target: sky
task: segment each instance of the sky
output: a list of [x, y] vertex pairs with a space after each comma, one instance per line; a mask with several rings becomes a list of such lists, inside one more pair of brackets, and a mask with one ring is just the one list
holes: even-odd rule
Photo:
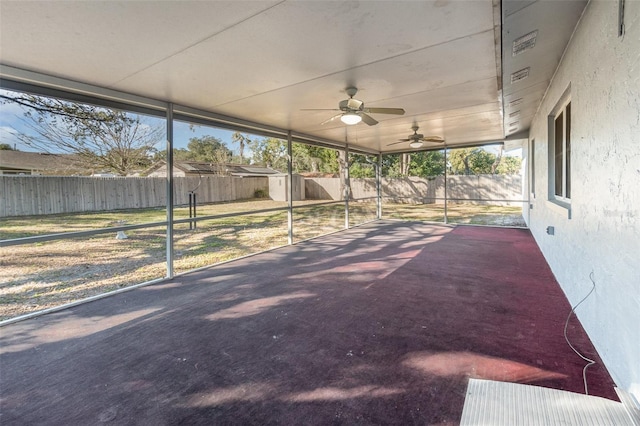
[[[21, 145], [15, 136], [17, 132], [22, 126], [18, 118], [22, 116], [22, 110], [18, 105], [7, 103], [2, 103], [0, 106], [0, 143], [5, 143], [17, 148], [23, 150]], [[4, 91], [0, 91], [0, 95], [6, 92]]]
[[[25, 151], [34, 151], [33, 148], [20, 142], [16, 135], [21, 132], [26, 134], [33, 133], [25, 124], [23, 116], [24, 112], [23, 108], [16, 104], [12, 103], [0, 103], [0, 143], [7, 144], [18, 150]], [[186, 148], [190, 138], [208, 136], [212, 136], [221, 140], [236, 156], [238, 153], [238, 145], [232, 142], [231, 136], [234, 132], [228, 130], [205, 126], [195, 126], [191, 129], [188, 123], [177, 121], [174, 124], [174, 148]], [[165, 126], [163, 118], [151, 117], [144, 116], [142, 121], [151, 126]], [[521, 150], [517, 149], [502, 153], [506, 156], [521, 156]], [[488, 146], [484, 149], [494, 154], [498, 154], [498, 146]], [[166, 148], [166, 141], [160, 141], [156, 147], [159, 151]], [[7, 94], [7, 91], [0, 89], [0, 94]], [[250, 152], [245, 152], [245, 156], [250, 156]]]
[[[24, 110], [22, 107], [14, 103], [0, 103], [0, 143], [8, 144], [15, 149], [22, 151], [34, 151], [33, 148], [20, 142], [16, 135], [21, 132], [27, 134], [34, 133], [25, 124], [23, 116]], [[223, 129], [203, 126], [195, 126], [192, 130], [187, 123], [175, 121], [174, 124], [174, 146], [177, 148], [186, 148], [190, 138], [206, 136], [213, 136], [218, 138], [234, 152], [238, 149], [232, 142], [231, 136], [234, 132]], [[152, 117], [143, 117], [143, 121], [152, 126], [165, 126], [164, 119]], [[157, 147], [160, 150], [166, 148], [165, 141], [160, 141]], [[0, 94], [7, 94], [7, 91], [0, 89]]]
[[234, 132], [233, 131], [206, 126], [197, 126], [190, 128], [188, 123], [178, 121], [174, 121], [174, 146], [177, 148], [186, 148], [190, 138], [208, 136], [212, 136], [217, 138], [220, 140], [230, 149], [236, 154], [238, 148], [237, 144], [233, 144], [231, 137]]

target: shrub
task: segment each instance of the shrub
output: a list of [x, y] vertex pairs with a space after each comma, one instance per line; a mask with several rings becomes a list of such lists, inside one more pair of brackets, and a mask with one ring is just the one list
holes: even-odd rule
[[264, 189], [257, 189], [256, 191], [255, 189], [254, 196], [256, 198], [267, 198], [268, 196], [268, 191]]

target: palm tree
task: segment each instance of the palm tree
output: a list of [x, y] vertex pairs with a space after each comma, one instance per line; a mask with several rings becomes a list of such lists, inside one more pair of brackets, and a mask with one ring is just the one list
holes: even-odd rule
[[247, 136], [239, 132], [235, 132], [232, 136], [232, 141], [239, 144], [239, 149], [240, 163], [244, 163], [243, 156], [245, 144], [251, 142], [250, 138]]

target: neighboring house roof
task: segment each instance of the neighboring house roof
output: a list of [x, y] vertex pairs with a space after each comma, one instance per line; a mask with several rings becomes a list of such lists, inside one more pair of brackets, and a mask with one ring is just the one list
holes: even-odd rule
[[[257, 165], [229, 164], [225, 164], [191, 161], [174, 161], [174, 169], [180, 170], [186, 174], [201, 175], [226, 175], [246, 177], [257, 176], [265, 176], [279, 174], [280, 172], [271, 168]], [[155, 164], [143, 174], [148, 175], [166, 165], [166, 162], [163, 160]]]
[[217, 164], [201, 162], [186, 162], [176, 161], [174, 163], [174, 167], [188, 173], [215, 174], [224, 174], [225, 169], [223, 164]]
[[273, 175], [280, 174], [280, 172], [276, 170], [272, 169], [268, 167], [249, 165], [227, 165], [228, 173], [234, 176], [258, 176]]
[[0, 171], [19, 174], [19, 173], [30, 174], [34, 173], [51, 175], [54, 174], [77, 174], [88, 173], [78, 163], [77, 159], [74, 155], [66, 154], [55, 154], [6, 150], [0, 150]]

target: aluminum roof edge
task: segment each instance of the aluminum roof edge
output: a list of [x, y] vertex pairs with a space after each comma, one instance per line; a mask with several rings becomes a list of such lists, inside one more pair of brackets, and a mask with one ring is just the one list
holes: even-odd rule
[[168, 106], [168, 102], [97, 86], [89, 84], [14, 67], [8, 65], [0, 64], [0, 87], [12, 88], [29, 87], [54, 90], [64, 94], [75, 95], [80, 95], [84, 97], [99, 99], [156, 110], [166, 110]]

